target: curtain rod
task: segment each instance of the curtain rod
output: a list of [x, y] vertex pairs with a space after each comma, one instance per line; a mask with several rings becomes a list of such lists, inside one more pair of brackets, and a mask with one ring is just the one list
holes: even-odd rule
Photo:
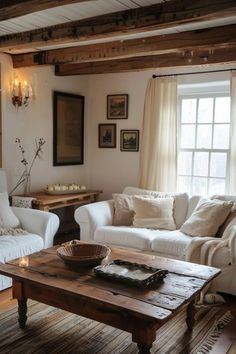
[[211, 73], [224, 72], [228, 71], [232, 71], [236, 70], [236, 69], [224, 69], [220, 70], [207, 71], [197, 72], [191, 72], [183, 73], [171, 74], [157, 75], [153, 74], [152, 77], [153, 78], [165, 77], [178, 76], [191, 75], [198, 74]]

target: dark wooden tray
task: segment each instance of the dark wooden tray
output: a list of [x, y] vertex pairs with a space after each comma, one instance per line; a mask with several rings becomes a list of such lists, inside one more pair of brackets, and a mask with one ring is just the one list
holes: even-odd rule
[[167, 270], [160, 269], [148, 266], [144, 264], [133, 263], [117, 259], [103, 266], [98, 266], [94, 268], [95, 275], [112, 280], [115, 280], [123, 282], [127, 284], [143, 288], [151, 287], [160, 281], [165, 277], [168, 272]]

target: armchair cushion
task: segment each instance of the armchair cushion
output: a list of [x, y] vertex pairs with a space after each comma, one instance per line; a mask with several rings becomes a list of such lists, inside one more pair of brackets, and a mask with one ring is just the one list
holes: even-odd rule
[[2, 193], [0, 193], [0, 227], [3, 228], [15, 228], [20, 226], [20, 222], [19, 220], [13, 212], [10, 207], [9, 204], [8, 196], [6, 192]]
[[1, 264], [6, 262], [22, 256], [28, 255], [35, 252], [40, 251], [43, 247], [44, 246], [42, 238], [40, 236], [34, 234], [30, 234], [26, 235], [10, 236], [8, 235], [0, 237], [0, 260]]

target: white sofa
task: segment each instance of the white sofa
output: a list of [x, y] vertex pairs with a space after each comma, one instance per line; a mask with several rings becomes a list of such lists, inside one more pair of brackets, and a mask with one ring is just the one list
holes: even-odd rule
[[[4, 263], [10, 260], [31, 254], [53, 245], [54, 236], [59, 226], [59, 220], [58, 216], [52, 213], [31, 209], [15, 207], [11, 207], [11, 209], [20, 222], [20, 228], [27, 231], [27, 234], [19, 234], [14, 236], [10, 235], [0, 235], [0, 263]], [[5, 193], [7, 190], [6, 178], [4, 170], [0, 169], [0, 193]], [[0, 275], [0, 291], [11, 286], [11, 278]]]
[[[194, 262], [221, 268], [222, 272], [212, 284], [212, 290], [219, 291], [236, 295], [236, 218], [233, 219], [233, 225], [224, 232], [222, 238], [210, 237], [194, 237], [187, 235], [179, 230], [184, 221], [191, 215], [201, 197], [197, 196], [188, 197], [186, 193], [175, 194], [174, 215], [176, 225], [178, 229], [173, 231], [163, 230], [157, 230], [142, 228], [137, 228], [130, 226], [113, 226], [112, 224], [114, 209], [114, 204], [113, 200], [103, 201], [79, 207], [75, 211], [75, 220], [80, 226], [80, 230], [81, 240], [99, 243], [104, 243], [112, 246], [130, 248], [138, 252], [146, 253], [169, 258]], [[137, 195], [154, 194], [158, 192], [144, 190], [132, 187], [126, 187], [123, 192], [125, 194]], [[224, 200], [236, 200], [236, 197], [228, 196], [220, 196]]]

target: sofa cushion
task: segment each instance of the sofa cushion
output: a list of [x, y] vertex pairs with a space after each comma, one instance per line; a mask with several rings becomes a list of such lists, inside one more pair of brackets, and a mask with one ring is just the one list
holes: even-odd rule
[[188, 208], [186, 218], [186, 220], [191, 216], [194, 210], [195, 210], [198, 203], [202, 197], [198, 195], [194, 195], [189, 198], [188, 204]]
[[123, 191], [123, 193], [131, 195], [151, 195], [155, 197], [173, 197], [174, 199], [174, 209], [173, 214], [175, 222], [177, 228], [180, 228], [181, 226], [184, 222], [186, 218], [188, 207], [188, 194], [186, 193], [169, 193], [154, 191], [133, 187], [129, 187], [128, 185]]
[[229, 202], [226, 202], [215, 199], [214, 200], [202, 198], [197, 205], [197, 206], [192, 215], [186, 221], [181, 227], [180, 230], [185, 233], [192, 236], [215, 236], [219, 227], [225, 220], [229, 214], [231, 210], [233, 204]]
[[44, 247], [43, 240], [40, 236], [33, 234], [26, 234], [28, 235], [19, 236], [21, 235], [15, 236], [1, 236], [0, 239], [0, 263], [4, 263], [10, 260], [34, 253], [39, 251]]
[[133, 222], [134, 213], [133, 208], [133, 196], [124, 194], [113, 194], [112, 196], [114, 200], [114, 211], [112, 224], [115, 226], [131, 226]]
[[110, 244], [123, 247], [133, 248], [141, 250], [150, 251], [151, 249], [151, 243], [154, 236], [153, 231], [146, 229], [130, 227], [124, 226], [125, 227], [119, 226], [121, 227], [113, 226], [101, 226], [96, 229], [94, 235], [94, 241], [101, 243]]
[[170, 197], [162, 198], [148, 198], [140, 196], [133, 196], [134, 213], [135, 212], [134, 216], [133, 225], [136, 227], [143, 227], [156, 229], [160, 229], [175, 230], [176, 228], [175, 222], [173, 218], [173, 208], [174, 198]]
[[185, 234], [178, 230], [171, 231], [165, 230], [161, 230], [163, 231], [158, 231], [154, 232], [153, 230], [153, 234], [155, 233], [152, 243], [151, 247], [153, 251], [168, 257], [168, 255], [171, 256], [176, 257], [180, 259], [185, 260], [185, 257], [187, 248], [192, 241], [192, 237]]
[[15, 215], [11, 209], [9, 205], [9, 202], [7, 193], [3, 192], [5, 193], [0, 193], [0, 227], [5, 228], [14, 228], [19, 227], [20, 223], [18, 218]]

